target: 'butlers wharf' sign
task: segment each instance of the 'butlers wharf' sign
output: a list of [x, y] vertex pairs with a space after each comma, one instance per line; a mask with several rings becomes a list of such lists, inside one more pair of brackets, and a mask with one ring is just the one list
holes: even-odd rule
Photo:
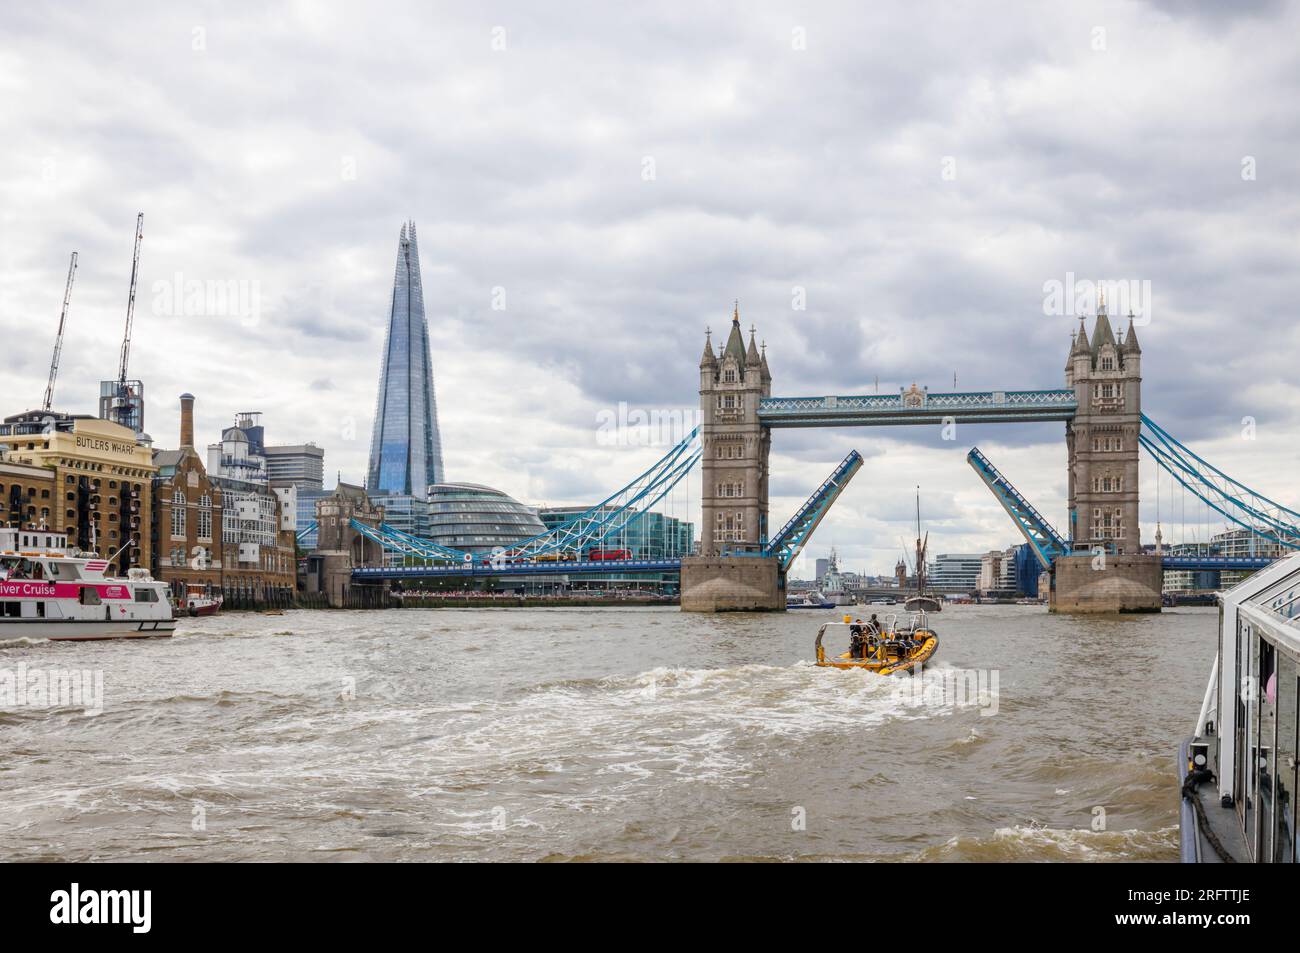
[[134, 455], [137, 446], [132, 443], [127, 443], [96, 437], [77, 435], [76, 440], [76, 446], [80, 449], [102, 452], [109, 452], [122, 455]]

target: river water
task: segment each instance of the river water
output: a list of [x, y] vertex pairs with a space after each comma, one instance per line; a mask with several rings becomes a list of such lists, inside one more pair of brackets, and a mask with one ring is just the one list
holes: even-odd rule
[[809, 661], [817, 627], [834, 613], [804, 610], [780, 615], [700, 616], [669, 609], [293, 611], [278, 615], [235, 614], [182, 623], [175, 639], [146, 642], [0, 642], [0, 683], [72, 669], [103, 674], [102, 710], [0, 701], [0, 856], [7, 860], [1162, 860], [1177, 860], [1176, 746], [1192, 728], [1215, 652], [1215, 609], [1178, 609], [1147, 617], [1070, 618], [1023, 606], [957, 606], [934, 617], [942, 648], [920, 679], [816, 668]]

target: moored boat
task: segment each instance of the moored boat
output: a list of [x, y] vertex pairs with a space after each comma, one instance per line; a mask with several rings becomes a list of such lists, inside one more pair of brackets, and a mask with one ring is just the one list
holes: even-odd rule
[[[939, 640], [923, 611], [912, 616], [910, 622], [900, 628], [896, 615], [889, 615], [876, 627], [860, 620], [824, 624], [819, 628], [815, 643], [816, 666], [846, 669], [861, 669], [883, 675], [912, 671], [932, 658], [938, 649]], [[828, 636], [837, 641], [848, 639], [849, 650], [837, 656], [828, 657], [824, 641]]]
[[169, 637], [176, 625], [168, 587], [141, 568], [130, 568], [125, 578], [107, 576], [109, 561], [93, 553], [84, 553], [68, 547], [66, 536], [62, 532], [1, 528], [0, 533], [0, 640], [31, 638], [58, 640], [88, 640]]
[[220, 611], [223, 603], [223, 596], [219, 593], [210, 593], [204, 586], [190, 585], [187, 589], [185, 600], [185, 611], [192, 617], [210, 616], [215, 615]]
[[816, 590], [812, 590], [802, 595], [792, 595], [787, 598], [786, 609], [825, 609], [836, 608], [836, 603], [827, 599], [822, 593]]
[[1300, 734], [1300, 553], [1294, 553], [1253, 574], [1220, 595], [1218, 651], [1192, 736], [1182, 743], [1178, 758], [1181, 787], [1180, 846], [1182, 861], [1206, 863], [1251, 862], [1295, 863], [1299, 860], [1297, 830], [1297, 787], [1300, 781], [1296, 744]]

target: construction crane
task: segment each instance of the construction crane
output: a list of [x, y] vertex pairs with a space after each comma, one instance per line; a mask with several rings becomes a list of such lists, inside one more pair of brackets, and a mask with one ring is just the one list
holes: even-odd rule
[[66, 319], [70, 301], [70, 297], [77, 265], [78, 253], [74, 251], [71, 256], [65, 291], [52, 358], [47, 386], [42, 405], [42, 410], [48, 413], [51, 409], [54, 389], [61, 355]]
[[142, 237], [143, 219], [143, 212], [139, 212], [137, 218], [136, 231], [124, 336], [121, 348], [116, 394], [112, 401], [111, 417], [118, 423], [127, 426], [131, 426], [131, 410], [127, 380], [129, 357]]

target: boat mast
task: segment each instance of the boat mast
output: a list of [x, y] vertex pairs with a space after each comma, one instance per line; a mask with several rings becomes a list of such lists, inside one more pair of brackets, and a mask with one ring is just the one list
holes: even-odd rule
[[923, 594], [925, 589], [925, 570], [924, 555], [921, 534], [921, 527], [919, 503], [919, 484], [916, 488], [916, 504], [917, 532], [916, 543], [917, 591], [918, 595]]

